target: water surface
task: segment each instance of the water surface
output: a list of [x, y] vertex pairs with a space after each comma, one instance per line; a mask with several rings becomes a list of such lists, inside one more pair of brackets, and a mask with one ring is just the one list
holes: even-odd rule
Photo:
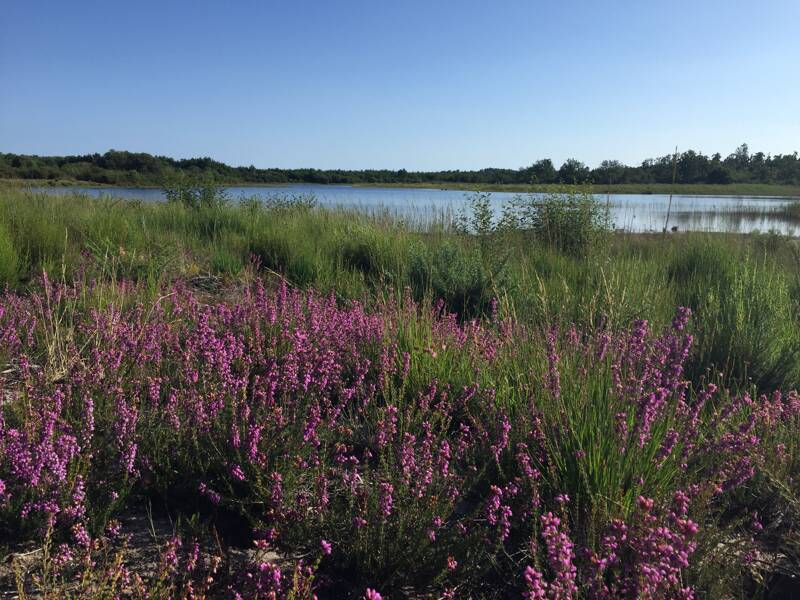
[[[764, 232], [774, 230], [789, 235], [795, 235], [796, 222], [781, 216], [778, 209], [796, 200], [788, 198], [766, 197], [704, 196], [673, 195], [668, 224], [666, 220], [669, 196], [652, 194], [612, 194], [595, 196], [602, 203], [608, 205], [611, 218], [615, 228], [633, 232], [661, 231], [665, 224], [670, 228], [677, 226], [679, 230], [748, 233], [756, 230]], [[299, 184], [295, 185], [260, 187], [230, 187], [224, 189], [233, 200], [256, 197], [264, 199], [278, 195], [313, 194], [322, 206], [353, 208], [367, 212], [385, 212], [398, 217], [419, 222], [449, 217], [467, 208], [469, 192], [458, 190], [379, 187], [360, 187], [345, 185], [321, 185]], [[97, 187], [51, 187], [35, 189], [53, 194], [84, 193], [94, 197], [106, 196], [123, 199], [138, 199], [148, 201], [165, 201], [163, 190], [148, 188]], [[517, 194], [508, 192], [491, 192], [491, 204], [497, 212]]]

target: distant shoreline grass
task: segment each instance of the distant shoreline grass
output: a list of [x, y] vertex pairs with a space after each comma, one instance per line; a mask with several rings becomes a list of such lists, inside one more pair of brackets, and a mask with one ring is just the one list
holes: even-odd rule
[[[578, 191], [588, 191], [595, 194], [670, 194], [681, 195], [800, 198], [800, 186], [771, 184], [736, 183], [732, 184], [602, 184], [567, 186]], [[346, 186], [370, 188], [399, 188], [422, 189], [459, 190], [467, 192], [489, 192], [544, 193], [564, 191], [564, 184], [543, 184], [533, 185], [511, 184], [480, 184], [429, 182], [421, 183], [347, 183], [325, 184], [308, 182], [300, 183], [270, 183], [222, 182], [218, 185], [225, 187], [242, 187], [263, 188], [307, 185], [330, 186]], [[15, 187], [64, 187], [75, 186], [105, 188], [126, 188], [161, 189], [159, 185], [113, 185], [89, 181], [75, 180], [46, 180], [0, 179], [0, 184]]]
[[[800, 197], [800, 186], [769, 184], [751, 184], [747, 183], [733, 184], [655, 184], [601, 184], [566, 186], [577, 191], [586, 191], [596, 194], [659, 194], [725, 196], [760, 197]], [[532, 185], [510, 184], [425, 183], [361, 184], [353, 184], [353, 187], [382, 187], [413, 188], [489, 192], [546, 193], [564, 191], [564, 184], [542, 184]]]

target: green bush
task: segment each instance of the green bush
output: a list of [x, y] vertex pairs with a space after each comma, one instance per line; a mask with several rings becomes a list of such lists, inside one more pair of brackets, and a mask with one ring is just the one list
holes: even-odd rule
[[62, 215], [54, 211], [40, 209], [33, 205], [14, 212], [6, 222], [7, 226], [16, 242], [17, 251], [23, 262], [24, 275], [28, 277], [38, 275], [43, 268], [57, 270], [65, 264], [70, 243], [69, 238], [69, 221]]
[[240, 253], [237, 253], [235, 248], [226, 245], [215, 247], [211, 255], [210, 262], [210, 266], [211, 272], [231, 276], [235, 275], [240, 272], [243, 266], [243, 258]]
[[505, 209], [501, 223], [505, 226], [532, 232], [537, 240], [570, 255], [584, 257], [603, 249], [607, 246], [612, 225], [606, 206], [596, 200], [592, 194], [585, 192], [574, 192], [570, 191], [543, 195], [516, 196]]
[[678, 287], [682, 304], [692, 306], [698, 302], [698, 298], [694, 294], [702, 294], [705, 289], [722, 286], [731, 281], [735, 270], [736, 259], [729, 244], [724, 243], [720, 238], [708, 237], [685, 239], [675, 250], [670, 258], [667, 268], [667, 278]]
[[365, 231], [351, 230], [342, 238], [340, 251], [343, 263], [347, 267], [361, 272], [368, 277], [379, 279], [384, 271], [383, 257], [379, 242], [376, 237], [369, 235]]

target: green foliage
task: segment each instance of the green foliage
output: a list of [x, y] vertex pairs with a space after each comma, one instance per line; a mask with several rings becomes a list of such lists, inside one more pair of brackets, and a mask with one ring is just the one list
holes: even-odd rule
[[276, 231], [264, 232], [256, 235], [250, 240], [249, 249], [250, 253], [258, 259], [260, 266], [285, 276], [293, 285], [311, 285], [318, 274], [317, 267], [312, 255], [303, 249], [298, 249], [293, 246], [293, 237], [288, 233], [280, 233]]
[[[44, 196], [13, 196], [16, 201], [11, 204], [3, 203], [0, 207], [0, 216], [7, 232], [14, 243], [15, 251], [19, 259], [18, 263], [22, 276], [30, 276], [39, 274], [43, 268], [51, 269], [56, 272], [63, 261], [70, 245], [69, 234], [70, 225], [74, 222], [74, 215], [62, 213]], [[78, 196], [77, 203], [84, 203], [88, 199]]]
[[529, 169], [531, 179], [531, 183], [538, 183], [547, 184], [557, 182], [557, 172], [551, 159], [541, 159], [532, 165]]
[[272, 194], [262, 200], [254, 197], [248, 202], [256, 202], [261, 204], [262, 208], [274, 211], [278, 210], [296, 212], [301, 212], [306, 213], [318, 206], [316, 198], [313, 194], [295, 194], [291, 195], [281, 194]]
[[[681, 466], [679, 447], [671, 459], [654, 468], [652, 458], [663, 446], [680, 410], [674, 398], [645, 444], [631, 452], [619, 452], [616, 415], [626, 408], [613, 395], [614, 367], [570, 345], [569, 334], [558, 338], [560, 390], [556, 396], [547, 386], [549, 326], [568, 333], [573, 322], [584, 332], [616, 332], [638, 319], [647, 319], [654, 330], [668, 324], [678, 304], [694, 309], [690, 327], [696, 338], [684, 376], [694, 384], [711, 379], [737, 389], [763, 392], [800, 385], [800, 274], [796, 241], [773, 233], [748, 236], [693, 234], [671, 236], [612, 234], [602, 204], [569, 193], [519, 199], [496, 218], [489, 195], [472, 196], [472, 211], [464, 214], [453, 231], [440, 226], [415, 229], [383, 217], [317, 207], [313, 198], [274, 197], [271, 201], [138, 203], [70, 196], [58, 198], [0, 189], [0, 285], [25, 286], [44, 269], [63, 277], [96, 281], [87, 297], [65, 298], [52, 330], [38, 331], [48, 380], [59, 381], [70, 361], [76, 328], [68, 315], [78, 310], [89, 315], [93, 306], [153, 305], [162, 279], [184, 279], [190, 283], [282, 275], [292, 284], [335, 293], [337, 300], [359, 299], [376, 308], [395, 302], [397, 352], [413, 356], [403, 385], [383, 382], [384, 399], [404, 409], [434, 380], [449, 392], [473, 385], [496, 393], [477, 397], [464, 409], [502, 410], [511, 424], [509, 449], [528, 442], [534, 425], [546, 429], [546, 454], [554, 459], [541, 467], [540, 489], [546, 502], [559, 492], [571, 496], [570, 533], [582, 542], [594, 543], [601, 534], [592, 525], [628, 515], [641, 490], [666, 503], [677, 479], [701, 476], [704, 464]], [[449, 517], [442, 497], [423, 501], [397, 485], [396, 508], [411, 516], [394, 529], [370, 529], [345, 538], [353, 515], [345, 510], [314, 538], [338, 536], [348, 555], [335, 557], [342, 572], [364, 569], [390, 585], [431, 557], [442, 563], [436, 545], [423, 541], [433, 516]], [[758, 432], [775, 456], [767, 454], [755, 480], [729, 505], [718, 499], [707, 504], [724, 515], [726, 536], [754, 510], [770, 518], [780, 537], [779, 552], [800, 565], [800, 546], [791, 532], [800, 515], [798, 422], [777, 420], [769, 431]], [[431, 321], [434, 307], [457, 312], [461, 319], [490, 314], [497, 298], [501, 314], [513, 314], [524, 331], [539, 332], [506, 347], [493, 363], [459, 350], [458, 344], [436, 338]], [[172, 429], [142, 416], [142, 429], [160, 437], [150, 440], [166, 463], [153, 487], [173, 488], [208, 475], [225, 480], [230, 457], [210, 457], [199, 441], [175, 438]], [[463, 507], [490, 477], [514, 466], [491, 459], [485, 471], [472, 472]], [[421, 431], [423, 418], [409, 409], [399, 422], [399, 433]], [[492, 569], [467, 556], [457, 559], [477, 578]], [[228, 439], [236, 412], [219, 416], [219, 439]], [[703, 588], [716, 590], [711, 572], [718, 567], [701, 563]], [[447, 422], [430, 422], [435, 437], [452, 440]], [[406, 290], [422, 303], [416, 311], [404, 311], [401, 299]], [[264, 516], [262, 503], [239, 507], [255, 521]], [[248, 481], [259, 498], [269, 493], [271, 481]], [[482, 320], [482, 331], [502, 330], [498, 321]], [[133, 294], [118, 280], [145, 282]], [[389, 465], [396, 455], [375, 456], [375, 464]], [[97, 415], [110, 414], [114, 406], [100, 402]], [[374, 423], [377, 406], [372, 404], [362, 410]], [[284, 483], [291, 490], [297, 469], [289, 470]], [[263, 268], [259, 274], [250, 269], [251, 254]], [[365, 431], [359, 441], [372, 439], [375, 431]], [[713, 557], [717, 545], [703, 549]], [[498, 554], [492, 560], [515, 560]]]
[[406, 245], [402, 244], [402, 237], [396, 237], [383, 235], [374, 228], [359, 223], [345, 228], [339, 247], [344, 268], [355, 270], [374, 283], [381, 282], [389, 284], [402, 284], [404, 280], [408, 250]]
[[461, 209], [455, 218], [454, 223], [455, 229], [462, 234], [473, 234], [482, 239], [498, 231], [499, 225], [495, 223], [494, 212], [491, 205], [491, 193], [474, 193], [465, 195], [466, 197], [468, 209]]
[[241, 252], [237, 247], [240, 244], [220, 245], [216, 246], [210, 258], [210, 269], [212, 273], [218, 273], [225, 276], [237, 276], [243, 269], [245, 264], [245, 260]]
[[680, 290], [680, 299], [685, 306], [696, 307], [700, 300], [698, 295], [702, 295], [710, 288], [719, 286], [729, 281], [733, 274], [735, 262], [731, 254], [729, 246], [720, 241], [710, 237], [703, 238], [693, 238], [678, 246], [667, 267], [667, 277], [677, 285]]
[[558, 173], [559, 182], [565, 184], [580, 184], [589, 181], [590, 175], [590, 170], [586, 165], [574, 158], [571, 158], [566, 160], [559, 170]]

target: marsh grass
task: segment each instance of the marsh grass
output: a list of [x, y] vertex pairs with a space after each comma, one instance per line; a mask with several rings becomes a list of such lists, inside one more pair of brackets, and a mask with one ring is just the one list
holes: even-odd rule
[[781, 205], [761, 208], [751, 205], [744, 207], [735, 207], [721, 210], [720, 212], [727, 218], [743, 220], [746, 219], [754, 220], [759, 219], [770, 219], [783, 221], [795, 225], [800, 224], [800, 201], [793, 200]]

